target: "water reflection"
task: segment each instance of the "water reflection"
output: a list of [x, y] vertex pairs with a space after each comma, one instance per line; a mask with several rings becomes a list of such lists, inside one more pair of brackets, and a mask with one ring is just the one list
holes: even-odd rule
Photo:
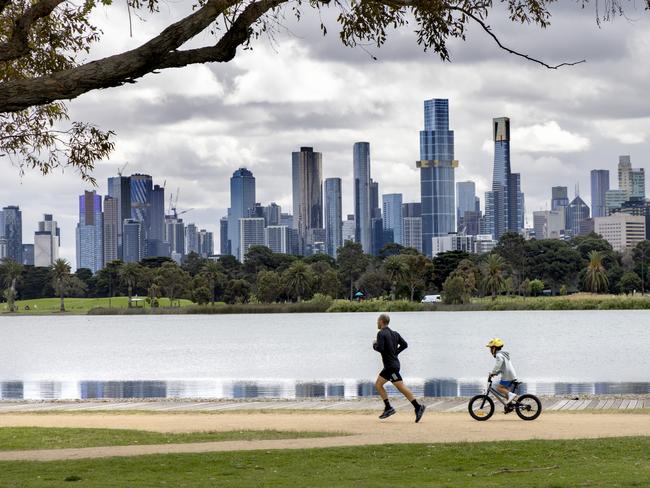
[[[10, 381], [0, 382], [0, 399], [13, 400], [100, 399], [176, 398], [235, 399], [268, 398], [290, 399], [303, 398], [331, 398], [352, 399], [362, 397], [375, 396], [374, 382], [351, 380], [323, 381], [269, 380], [246, 381], [240, 380], [197, 380], [193, 381], [92, 381], [70, 382], [42, 381]], [[523, 384], [520, 391], [543, 395], [601, 395], [650, 394], [650, 382], [601, 382], [591, 383], [547, 382], [541, 381]], [[460, 380], [436, 378], [424, 380], [407, 380], [415, 396], [438, 397], [467, 397], [483, 392], [486, 384], [477, 380]], [[387, 388], [391, 394], [398, 393], [390, 383]]]

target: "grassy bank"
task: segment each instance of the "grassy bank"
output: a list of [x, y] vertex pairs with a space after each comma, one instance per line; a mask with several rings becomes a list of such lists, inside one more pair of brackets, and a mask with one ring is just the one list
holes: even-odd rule
[[515, 486], [534, 487], [576, 487], [647, 486], [650, 482], [650, 464], [647, 453], [650, 448], [650, 438], [620, 438], [564, 441], [532, 441], [481, 443], [392, 445], [321, 449], [143, 456], [138, 457], [54, 462], [0, 462], [0, 482], [1, 486], [40, 487], [70, 486], [66, 481], [79, 481], [86, 487], [130, 486], [149, 487], [161, 485], [203, 487], [225, 486], [240, 487], [267, 486], [353, 487], [364, 486], [396, 487], [400, 486], [491, 487]]
[[[98, 307], [108, 307], [110, 302], [111, 307], [116, 310], [128, 308], [128, 297], [114, 297], [109, 300], [108, 298], [66, 298], [65, 301], [66, 314], [86, 314], [91, 310]], [[59, 314], [60, 302], [60, 298], [41, 298], [43, 299], [21, 300], [17, 301], [18, 310], [18, 314]], [[169, 307], [169, 299], [162, 298], [160, 301], [162, 307]], [[191, 300], [180, 300], [181, 308], [192, 304]], [[139, 308], [144, 307], [141, 301]], [[3, 305], [7, 304], [0, 304], [0, 310]]]
[[183, 443], [224, 441], [245, 440], [264, 440], [289, 439], [332, 436], [334, 434], [315, 432], [297, 432], [270, 430], [256, 431], [203, 432], [176, 434], [120, 429], [72, 428], [16, 427], [2, 427], [0, 431], [0, 451], [17, 450], [75, 448], [106, 446], [137, 445]]

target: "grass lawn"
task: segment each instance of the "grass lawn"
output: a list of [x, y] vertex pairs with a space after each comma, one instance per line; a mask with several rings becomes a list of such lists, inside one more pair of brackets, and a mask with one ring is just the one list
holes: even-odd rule
[[[59, 313], [60, 302], [60, 298], [42, 298], [44, 299], [20, 300], [16, 302], [18, 306], [19, 314], [28, 314]], [[109, 302], [109, 298], [65, 298], [65, 304], [66, 312], [73, 314], [85, 314], [91, 309], [97, 307], [108, 307]], [[128, 304], [128, 297], [112, 297], [111, 304], [113, 308], [127, 308]], [[169, 306], [169, 301], [165, 298], [160, 298], [160, 305], [163, 307]], [[181, 306], [185, 306], [194, 304], [189, 300], [180, 300]], [[25, 310], [25, 305], [29, 306], [29, 310]], [[0, 304], [1, 307], [7, 304]], [[142, 301], [139, 306], [143, 306]]]
[[272, 430], [256, 431], [202, 432], [179, 434], [163, 433], [122, 429], [66, 428], [22, 427], [5, 427], [0, 429], [0, 451], [42, 449], [77, 448], [103, 446], [161, 444], [240, 440], [294, 439], [296, 438], [333, 436], [338, 434], [319, 432], [297, 432]]
[[621, 438], [613, 439], [558, 441], [531, 441], [482, 443], [389, 445], [322, 449], [167, 455], [56, 462], [0, 462], [0, 485], [4, 487], [48, 487], [71, 486], [65, 481], [80, 481], [80, 486], [89, 487], [135, 486], [242, 487], [339, 487], [343, 486], [414, 487], [501, 487], [506, 486], [529, 487], [589, 487], [648, 486], [650, 482], [650, 438]]

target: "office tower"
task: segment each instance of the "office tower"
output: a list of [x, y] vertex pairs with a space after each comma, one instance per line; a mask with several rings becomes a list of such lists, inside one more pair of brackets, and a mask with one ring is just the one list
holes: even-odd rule
[[254, 217], [256, 218], [243, 218], [239, 219], [240, 228], [239, 229], [240, 241], [238, 246], [240, 254], [237, 258], [242, 262], [244, 262], [246, 253], [251, 246], [265, 246], [264, 223], [264, 218]]
[[511, 172], [510, 145], [510, 121], [508, 117], [493, 118], [494, 161], [492, 191], [486, 193], [486, 204], [485, 219], [488, 232], [497, 240], [506, 232], [520, 232], [523, 227], [524, 213], [523, 204], [524, 196], [521, 190], [520, 174]]
[[551, 210], [555, 211], [562, 207], [566, 207], [569, 205], [568, 190], [567, 186], [556, 186], [552, 187]]
[[482, 212], [474, 210], [472, 211], [465, 211], [463, 216], [460, 219], [458, 225], [458, 232], [467, 235], [476, 235], [481, 234]]
[[573, 237], [581, 235], [581, 231], [584, 225], [584, 221], [590, 218], [590, 209], [577, 194], [573, 201], [569, 205], [566, 210], [566, 229]]
[[7, 256], [7, 242], [6, 238], [2, 237], [0, 237], [0, 260], [4, 260]]
[[201, 257], [206, 258], [210, 256], [214, 255], [214, 250], [213, 233], [209, 232], [205, 229], [201, 229], [198, 233], [198, 252]]
[[456, 182], [456, 196], [457, 200], [456, 209], [456, 215], [458, 224], [458, 231], [462, 232], [460, 225], [461, 218], [462, 220], [466, 211], [476, 211], [476, 192], [475, 183], [472, 181]]
[[244, 255], [240, 251], [240, 228], [239, 219], [247, 217], [249, 210], [255, 207], [256, 188], [255, 179], [252, 172], [245, 168], [240, 168], [233, 173], [230, 181], [231, 203], [229, 211], [228, 230], [229, 249], [230, 253], [239, 259], [239, 255]]
[[92, 192], [86, 191], [79, 198], [79, 220], [76, 230], [76, 240], [77, 268], [86, 268], [95, 273], [104, 267], [103, 238], [103, 225], [102, 198], [93, 190]]
[[167, 215], [165, 221], [165, 230], [164, 241], [169, 244], [171, 258], [179, 264], [181, 263], [183, 258], [186, 254], [185, 249], [185, 225], [182, 219], [175, 215]]
[[593, 217], [607, 216], [605, 198], [606, 192], [610, 190], [610, 178], [608, 170], [592, 170], [590, 174], [591, 178], [591, 201], [592, 205], [591, 208]]
[[371, 239], [371, 225], [370, 162], [370, 147], [368, 142], [356, 142], [353, 147], [353, 167], [354, 211], [356, 227], [355, 234], [355, 241], [361, 243], [364, 252], [370, 253], [372, 244]]
[[253, 207], [248, 210], [246, 217], [253, 218], [264, 218], [266, 223], [265, 211], [265, 207], [262, 207], [261, 203], [256, 203]]
[[143, 224], [141, 221], [133, 219], [125, 219], [123, 223], [123, 261], [129, 263], [136, 263], [142, 260], [144, 256], [144, 231]]
[[378, 256], [382, 248], [387, 244], [393, 242], [393, 234], [391, 229], [385, 230], [383, 224], [383, 219], [379, 218], [371, 218], [372, 234], [372, 247], [371, 252], [374, 256]]
[[45, 214], [43, 221], [38, 222], [38, 229], [35, 233], [34, 240], [34, 265], [38, 267], [49, 267], [59, 258], [60, 236], [60, 231], [51, 214]]
[[338, 248], [343, 244], [342, 233], [342, 193], [341, 178], [329, 178], [325, 180], [325, 236], [326, 250], [327, 254], [335, 258]]
[[371, 177], [369, 186], [370, 192], [370, 201], [371, 219], [378, 219], [382, 218], [381, 209], [379, 205], [379, 183], [375, 181]]
[[293, 215], [292, 215], [288, 213], [281, 213], [280, 220], [280, 225], [286, 226], [290, 229], [294, 228], [293, 227]]
[[118, 259], [118, 238], [119, 232], [118, 230], [120, 226], [118, 217], [119, 213], [119, 203], [118, 199], [105, 194], [103, 204], [104, 210], [103, 225], [104, 253], [104, 263], [109, 263]]
[[276, 253], [288, 254], [290, 249], [289, 227], [282, 225], [272, 225], [274, 226], [269, 226], [264, 229], [264, 245]]
[[475, 253], [476, 236], [454, 233], [443, 236], [433, 237], [432, 257], [436, 257], [437, 255], [445, 252], [458, 251], [463, 251], [469, 253]]
[[35, 249], [34, 248], [34, 244], [22, 244], [22, 264], [26, 266], [34, 266], [35, 259], [34, 258]]
[[276, 226], [280, 225], [281, 217], [282, 213], [281, 212], [281, 207], [274, 202], [265, 207], [263, 214], [265, 221], [266, 226]]
[[623, 203], [628, 202], [628, 196], [626, 191], [621, 189], [615, 190], [611, 189], [605, 192], [605, 216], [611, 215], [614, 210], [622, 207]]
[[598, 217], [594, 219], [594, 231], [610, 243], [615, 251], [621, 252], [634, 247], [645, 239], [646, 232], [645, 225], [645, 217], [641, 216], [636, 216], [623, 213], [615, 213], [610, 216], [602, 217]]
[[402, 230], [403, 246], [409, 248], [413, 248], [422, 253], [422, 245], [423, 241], [422, 236], [422, 203], [404, 203], [402, 206]]
[[148, 238], [148, 234], [151, 222], [151, 209], [153, 185], [151, 175], [135, 174], [130, 176], [131, 214], [131, 218], [139, 221], [143, 223], [143, 230], [145, 238]]
[[566, 224], [565, 207], [560, 207], [560, 209], [556, 210], [537, 211], [533, 212], [533, 223], [536, 240], [549, 239], [558, 239], [563, 238]]
[[230, 247], [230, 242], [228, 237], [228, 233], [229, 217], [225, 216], [220, 219], [220, 255], [231, 255], [232, 253]]
[[346, 220], [342, 222], [342, 239], [343, 243], [350, 241], [351, 242], [356, 242], [356, 224], [355, 220], [354, 215], [347, 215]]
[[23, 263], [22, 220], [22, 212], [18, 206], [8, 206], [3, 208], [4, 231], [3, 236], [6, 240], [6, 257], [13, 260], [18, 263]]
[[199, 253], [198, 229], [194, 223], [189, 223], [185, 228], [185, 253], [188, 254], [192, 252]]
[[645, 198], [645, 176], [643, 168], [632, 168], [630, 155], [626, 155], [624, 156], [619, 156], [618, 173], [619, 185], [619, 189], [625, 191], [628, 199], [634, 197], [641, 198]]
[[161, 246], [164, 241], [165, 211], [165, 188], [155, 184], [152, 190], [151, 195], [150, 220], [149, 227], [147, 231], [144, 250], [145, 256], [149, 256], [153, 257], [167, 254], [161, 254]]
[[420, 171], [422, 214], [421, 218], [422, 232], [422, 243], [418, 247], [428, 256], [432, 256], [432, 237], [444, 235], [455, 231], [455, 169], [458, 165], [458, 161], [454, 159], [454, 132], [449, 129], [449, 104], [447, 99], [433, 99], [424, 101], [424, 130], [420, 132], [420, 160], [416, 163]]
[[402, 193], [394, 193], [392, 194], [385, 194], [382, 196], [383, 226], [385, 230], [391, 230], [393, 235], [393, 242], [402, 245]]
[[292, 152], [292, 178], [293, 200], [293, 226], [298, 232], [298, 239], [299, 253], [304, 254], [307, 237], [310, 229], [323, 229], [323, 195], [322, 172], [322, 153], [314, 152], [312, 147], [301, 147], [299, 152]]
[[123, 220], [131, 218], [131, 190], [130, 177], [120, 176], [108, 178], [108, 195], [113, 198], [117, 199], [118, 203], [117, 219], [118, 225], [118, 258], [121, 259], [122, 255], [122, 230]]

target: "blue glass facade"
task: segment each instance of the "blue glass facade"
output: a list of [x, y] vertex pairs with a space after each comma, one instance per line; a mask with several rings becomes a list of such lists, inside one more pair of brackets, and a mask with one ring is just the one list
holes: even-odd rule
[[355, 228], [355, 241], [361, 244], [364, 252], [371, 253], [372, 249], [372, 235], [371, 222], [372, 214], [371, 210], [370, 147], [368, 142], [356, 142], [353, 147], [354, 200]]
[[256, 190], [255, 179], [252, 172], [245, 168], [239, 168], [232, 176], [230, 182], [231, 204], [229, 212], [227, 229], [230, 253], [242, 261], [244, 256], [240, 254], [240, 226], [239, 219], [248, 218], [249, 210], [255, 207]]
[[151, 222], [151, 207], [153, 187], [152, 177], [150, 175], [134, 174], [130, 178], [131, 218], [143, 223], [143, 238], [147, 239], [149, 235]]
[[424, 130], [420, 132], [420, 160], [417, 165], [420, 169], [422, 216], [422, 251], [428, 256], [432, 256], [432, 238], [450, 233], [455, 231], [455, 169], [458, 164], [454, 159], [454, 133], [449, 128], [449, 108], [447, 99], [433, 99], [424, 101]]
[[393, 242], [402, 245], [403, 241], [402, 236], [402, 203], [403, 197], [401, 193], [395, 194], [385, 194], [382, 196], [383, 210], [383, 228], [386, 230], [391, 230], [393, 235]]
[[117, 199], [118, 203], [117, 216], [118, 248], [117, 254], [118, 258], [122, 257], [122, 233], [123, 220], [131, 218], [131, 195], [130, 178], [124, 176], [108, 177], [108, 196]]
[[338, 249], [342, 244], [342, 201], [341, 178], [329, 178], [325, 180], [325, 220], [326, 242], [326, 253], [334, 258]]
[[606, 210], [605, 197], [606, 193], [610, 188], [610, 176], [608, 170], [591, 170], [591, 199], [592, 207], [591, 209], [593, 217], [600, 217], [607, 216]]
[[6, 239], [7, 251], [6, 257], [18, 263], [23, 263], [22, 223], [22, 213], [18, 206], [8, 206], [3, 208], [3, 229], [0, 235]]
[[76, 232], [77, 268], [86, 268], [95, 273], [104, 267], [103, 238], [103, 225], [102, 198], [95, 191], [89, 192], [87, 191], [79, 197], [79, 221]]

